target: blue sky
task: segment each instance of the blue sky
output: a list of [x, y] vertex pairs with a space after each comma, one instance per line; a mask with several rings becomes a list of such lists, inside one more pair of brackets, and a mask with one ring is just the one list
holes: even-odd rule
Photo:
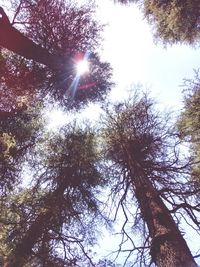
[[[160, 107], [167, 108], [179, 112], [181, 108], [183, 96], [182, 93], [183, 88], [181, 87], [184, 78], [194, 78], [194, 69], [198, 69], [200, 65], [200, 56], [199, 49], [194, 49], [188, 46], [182, 45], [174, 45], [166, 48], [161, 44], [154, 44], [151, 28], [143, 18], [142, 14], [135, 5], [127, 6], [123, 6], [112, 3], [115, 1], [104, 0], [99, 1], [98, 15], [102, 22], [108, 24], [105, 28], [103, 35], [104, 39], [100, 52], [104, 60], [110, 62], [113, 68], [113, 79], [116, 84], [112, 91], [112, 99], [120, 99], [125, 97], [127, 89], [130, 89], [131, 85], [141, 83], [145, 89], [149, 89], [151, 93], [160, 103]], [[120, 240], [107, 231], [104, 231], [104, 237], [99, 241], [99, 245], [93, 249], [104, 256], [113, 250], [118, 248]], [[199, 247], [199, 241], [194, 232], [187, 231], [187, 240], [192, 249], [192, 253], [196, 253]], [[86, 110], [83, 116], [92, 119], [98, 117], [98, 107], [93, 112]], [[60, 115], [61, 121], [63, 121], [63, 114], [58, 115], [60, 111], [55, 111], [55, 119], [57, 124]], [[118, 262], [123, 262], [123, 254], [118, 258]], [[51, 115], [51, 122], [54, 123]]]
[[164, 106], [171, 107], [176, 111], [181, 107], [182, 95], [182, 90], [183, 78], [193, 78], [194, 74], [194, 69], [198, 69], [200, 65], [200, 56], [199, 49], [194, 49], [188, 46], [182, 45], [174, 45], [166, 48], [161, 44], [154, 44], [151, 27], [146, 21], [138, 8], [135, 4], [128, 6], [124, 6], [112, 3], [115, 1], [101, 0], [99, 4], [99, 15], [103, 23], [108, 23], [103, 35], [104, 39], [102, 54], [104, 59], [110, 62], [114, 71], [114, 81], [119, 85], [113, 90], [113, 94], [120, 97], [124, 95], [124, 90], [133, 83], [141, 83], [152, 92], [152, 95], [156, 97]]
[[[149, 89], [152, 96], [154, 96], [160, 104], [160, 108], [173, 110], [178, 113], [181, 111], [183, 96], [182, 92], [183, 88], [182, 86], [184, 78], [190, 79], [194, 77], [194, 69], [200, 68], [200, 54], [199, 50], [185, 45], [173, 45], [166, 48], [161, 44], [155, 44], [152, 34], [151, 26], [147, 23], [139, 9], [133, 4], [129, 6], [124, 6], [112, 3], [115, 1], [101, 0], [99, 4], [98, 12], [102, 22], [108, 24], [105, 29], [103, 34], [104, 40], [101, 53], [103, 59], [111, 63], [113, 70], [113, 79], [117, 86], [112, 91], [112, 98], [117, 99], [123, 98], [126, 94], [126, 90], [130, 88], [132, 84], [142, 84], [145, 89]], [[194, 232], [187, 231], [187, 240], [192, 249], [193, 254], [198, 251], [200, 242]], [[113, 249], [113, 245], [117, 246], [117, 242], [113, 240], [108, 232], [106, 238], [99, 243], [108, 249]]]
[[[180, 111], [182, 100], [182, 87], [180, 86], [183, 82], [183, 78], [192, 78], [194, 75], [194, 69], [198, 69], [200, 65], [200, 56], [199, 49], [194, 49], [188, 46], [179, 45], [175, 45], [164, 48], [162, 44], [154, 44], [151, 28], [144, 19], [138, 8], [134, 5], [126, 6], [122, 6], [118, 4], [114, 4], [114, 1], [102, 0], [97, 4], [99, 5], [98, 12], [99, 17], [103, 23], [108, 23], [103, 33], [104, 41], [101, 48], [102, 58], [111, 63], [113, 70], [113, 79], [116, 85], [112, 92], [112, 97], [118, 99], [123, 98], [126, 93], [126, 89], [129, 89], [132, 84], [142, 83], [145, 88], [150, 89], [151, 93], [160, 102], [163, 107], [174, 109], [176, 111]], [[108, 232], [107, 239], [102, 240], [103, 247], [109, 249], [113, 249], [113, 243], [117, 245], [116, 241], [112, 241], [110, 234]], [[55, 111], [55, 119], [57, 122], [60, 115], [63, 121], [62, 112], [59, 116], [59, 111]], [[190, 237], [190, 242], [193, 243], [193, 237]], [[7, 2], [2, 0], [2, 4]], [[198, 248], [198, 242], [195, 247]], [[52, 116], [50, 121], [53, 121]], [[56, 127], [55, 125], [50, 127]]]

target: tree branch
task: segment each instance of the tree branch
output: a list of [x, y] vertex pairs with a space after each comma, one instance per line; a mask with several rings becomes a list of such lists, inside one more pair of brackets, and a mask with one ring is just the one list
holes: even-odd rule
[[2, 36], [0, 40], [0, 46], [9, 50], [28, 59], [30, 59], [47, 66], [48, 67], [54, 70], [58, 70], [62, 69], [64, 63], [62, 58], [60, 56], [51, 54], [47, 50], [42, 47], [38, 45], [28, 38], [15, 28], [12, 26], [7, 16], [2, 7], [0, 7], [0, 12], [1, 16], [0, 21], [0, 36]]

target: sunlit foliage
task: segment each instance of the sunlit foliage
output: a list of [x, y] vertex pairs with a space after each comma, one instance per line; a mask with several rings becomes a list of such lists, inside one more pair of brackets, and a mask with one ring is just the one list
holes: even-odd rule
[[22, 182], [22, 176], [23, 164], [35, 145], [42, 134], [43, 130], [42, 121], [41, 115], [39, 109], [39, 105], [33, 109], [29, 107], [24, 104], [23, 106], [18, 105], [13, 107], [13, 109], [1, 110], [0, 113], [0, 195], [8, 194], [10, 189], [11, 191], [18, 183]]
[[196, 76], [194, 80], [186, 80], [185, 83], [185, 90], [184, 107], [180, 116], [177, 123], [180, 133], [180, 137], [184, 140], [189, 143], [190, 147], [190, 151], [193, 163], [192, 170], [193, 179], [200, 181], [200, 83], [199, 74], [200, 73], [196, 72]]
[[125, 4], [134, 2], [138, 4], [143, 12], [145, 17], [152, 26], [154, 34], [156, 40], [165, 43], [163, 44], [183, 43], [187, 44], [198, 45], [200, 38], [200, 2], [197, 0], [190, 1], [192, 0], [162, 0], [164, 1], [156, 0], [120, 0], [116, 2], [126, 3]]
[[[89, 101], [103, 100], [106, 93], [111, 89], [111, 69], [108, 63], [101, 62], [97, 50], [100, 44], [100, 35], [103, 27], [94, 19], [94, 5], [88, 3], [82, 6], [79, 5], [74, 2], [58, 0], [32, 1], [13, 1], [14, 20], [10, 19], [13, 27], [18, 27], [19, 31], [24, 33], [29, 39], [23, 41], [29, 45], [28, 40], [32, 40], [35, 44], [26, 48], [25, 55], [29, 49], [28, 58], [31, 58], [31, 50], [34, 56], [37, 52], [37, 58], [44, 58], [46, 54], [47, 67], [34, 61], [27, 60], [18, 56], [13, 57], [12, 54], [5, 58], [3, 52], [1, 56], [1, 67], [3, 75], [2, 80], [15, 94], [19, 91], [24, 95], [28, 91], [33, 94], [39, 93], [43, 97], [49, 95], [63, 104], [67, 106], [67, 108], [78, 107], [85, 104]], [[90, 71], [86, 74], [77, 76], [76, 63], [87, 54], [90, 65]], [[19, 52], [23, 56], [23, 47]], [[54, 63], [56, 67], [53, 67]]]

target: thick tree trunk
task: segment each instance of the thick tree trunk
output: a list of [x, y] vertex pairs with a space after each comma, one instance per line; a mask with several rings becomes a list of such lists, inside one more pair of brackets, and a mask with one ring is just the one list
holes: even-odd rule
[[148, 178], [142, 176], [136, 177], [132, 175], [132, 181], [134, 186], [135, 192], [141, 211], [143, 218], [147, 225], [149, 232], [150, 236], [152, 240], [150, 253], [152, 257], [152, 261], [159, 267], [192, 267], [197, 266], [187, 245], [169, 211]]
[[62, 68], [63, 63], [63, 59], [57, 55], [53, 55], [50, 53], [45, 49], [36, 44], [31, 40], [25, 36], [19, 31], [10, 24], [8, 19], [5, 13], [1, 7], [0, 12], [2, 18], [0, 18], [0, 46], [1, 46], [11, 51], [28, 59], [30, 59], [42, 64], [43, 64], [54, 70], [58, 70]]

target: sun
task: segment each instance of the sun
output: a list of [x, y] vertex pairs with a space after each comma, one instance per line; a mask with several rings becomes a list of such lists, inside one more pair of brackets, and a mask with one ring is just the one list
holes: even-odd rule
[[77, 74], [80, 75], [82, 75], [88, 72], [89, 70], [89, 62], [85, 59], [78, 61], [76, 65]]

